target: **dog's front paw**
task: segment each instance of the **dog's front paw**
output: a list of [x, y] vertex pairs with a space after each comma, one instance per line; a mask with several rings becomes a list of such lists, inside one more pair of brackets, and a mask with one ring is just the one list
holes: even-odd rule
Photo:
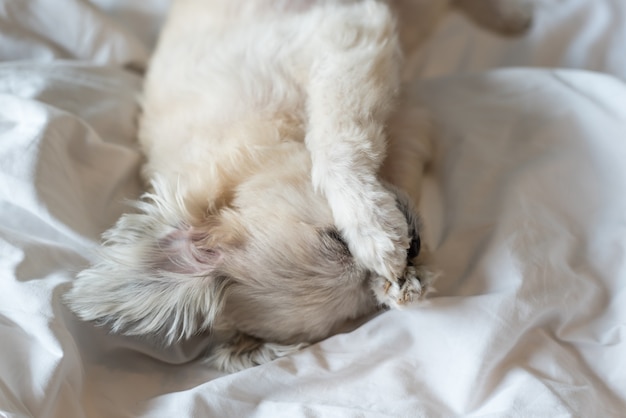
[[[351, 203], [352, 215], [349, 222], [340, 226], [352, 254], [355, 259], [361, 266], [390, 281], [394, 281], [401, 277], [407, 263], [407, 252], [410, 242], [408, 222], [405, 214], [399, 209], [394, 195], [385, 190], [378, 193], [378, 199], [373, 201], [365, 199]], [[384, 192], [384, 199], [379, 198]]]
[[379, 303], [385, 307], [399, 309], [417, 302], [425, 298], [425, 296], [434, 290], [432, 284], [437, 275], [424, 266], [418, 266], [408, 265], [404, 273], [396, 282], [387, 280], [381, 277], [377, 277], [372, 283], [374, 292]]
[[456, 4], [468, 14], [473, 19], [479, 24], [500, 34], [512, 36], [522, 34], [528, 30], [532, 25], [534, 14], [534, 0], [485, 0], [481, 1], [469, 0], [456, 0]]

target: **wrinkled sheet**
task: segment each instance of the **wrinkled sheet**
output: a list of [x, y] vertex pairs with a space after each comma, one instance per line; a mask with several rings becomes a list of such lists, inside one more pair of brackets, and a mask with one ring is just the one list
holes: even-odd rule
[[[618, 417], [626, 415], [626, 85], [626, 53], [626, 4], [621, 0], [544, 0], [533, 32], [521, 40], [500, 40], [451, 15], [413, 62], [416, 72], [429, 79], [415, 88], [415, 96], [431, 109], [442, 135], [429, 173], [422, 206], [426, 237], [442, 274], [435, 294], [425, 306], [380, 314], [355, 330], [329, 338], [290, 357], [232, 375], [220, 374], [195, 359], [209, 342], [204, 337], [164, 350], [153, 347], [144, 341], [107, 334], [105, 330], [78, 321], [59, 301], [77, 272], [87, 265], [101, 235], [141, 192], [137, 174], [142, 160], [134, 141], [141, 78], [168, 2], [159, 0], [0, 0], [0, 416], [66, 417], [343, 416], [535, 416]], [[551, 67], [540, 69], [497, 69], [518, 66]]]

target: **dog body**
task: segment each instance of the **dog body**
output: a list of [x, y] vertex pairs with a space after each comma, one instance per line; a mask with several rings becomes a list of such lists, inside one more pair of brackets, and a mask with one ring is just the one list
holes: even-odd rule
[[[65, 300], [82, 319], [108, 323], [115, 331], [139, 335], [160, 335], [167, 344], [209, 330], [221, 335], [226, 342], [215, 350], [209, 360], [229, 372], [267, 361], [333, 334], [347, 320], [372, 313], [382, 306], [399, 307], [422, 297], [428, 290], [433, 275], [422, 265], [419, 255], [419, 225], [409, 198], [380, 180], [384, 178], [407, 190], [415, 201], [419, 196], [419, 180], [430, 151], [428, 123], [419, 110], [397, 102], [402, 70], [402, 49], [419, 45], [449, 2], [441, 0], [390, 1], [258, 0], [252, 1], [176, 0], [146, 78], [139, 139], [147, 158], [143, 173], [151, 187], [135, 213], [125, 215], [106, 234], [101, 258], [93, 267], [82, 272]], [[393, 11], [403, 7], [422, 10], [415, 17], [414, 30], [407, 29], [406, 14], [400, 19], [402, 30], [398, 31]], [[459, 7], [469, 0], [457, 0]]]

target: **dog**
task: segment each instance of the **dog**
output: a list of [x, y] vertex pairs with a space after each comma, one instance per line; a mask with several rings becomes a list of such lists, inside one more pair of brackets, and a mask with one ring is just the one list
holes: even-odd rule
[[79, 274], [64, 301], [82, 319], [108, 325], [112, 331], [128, 335], [157, 336], [166, 345], [209, 331], [223, 341], [208, 354], [207, 362], [230, 373], [273, 360], [334, 334], [347, 320], [363, 317], [384, 308], [400, 308], [418, 301], [430, 292], [434, 275], [421, 248], [419, 217], [415, 214], [421, 176], [432, 150], [431, 130], [425, 113], [401, 95], [404, 50], [417, 49], [448, 7], [457, 7], [479, 23], [506, 34], [525, 31], [533, 14], [527, 0], [175, 0], [145, 79], [139, 137], [146, 160], [142, 173], [150, 189], [136, 205], [136, 212], [126, 214], [106, 233], [97, 262]]

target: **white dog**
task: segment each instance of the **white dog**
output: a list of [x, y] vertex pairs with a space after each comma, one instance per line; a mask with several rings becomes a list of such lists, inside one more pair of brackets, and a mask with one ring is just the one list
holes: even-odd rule
[[[414, 201], [419, 198], [419, 180], [430, 151], [427, 122], [420, 111], [397, 99], [402, 71], [402, 49], [417, 48], [450, 1], [438, 0], [356, 1], [342, 0], [176, 0], [146, 78], [139, 140], [148, 159], [143, 172], [152, 189], [137, 206], [139, 212], [125, 215], [106, 234], [99, 262], [81, 273], [65, 300], [82, 319], [109, 324], [114, 331], [132, 335], [158, 335], [168, 344], [207, 330], [226, 339], [209, 358], [219, 368], [231, 371], [260, 364], [331, 335], [347, 320], [369, 314], [383, 306], [394, 308], [416, 301], [428, 292], [432, 275], [420, 260], [419, 224], [409, 197], [381, 181], [381, 177], [407, 191]], [[524, 30], [531, 18], [526, 0], [456, 0], [455, 4], [481, 23], [508, 33]]]

